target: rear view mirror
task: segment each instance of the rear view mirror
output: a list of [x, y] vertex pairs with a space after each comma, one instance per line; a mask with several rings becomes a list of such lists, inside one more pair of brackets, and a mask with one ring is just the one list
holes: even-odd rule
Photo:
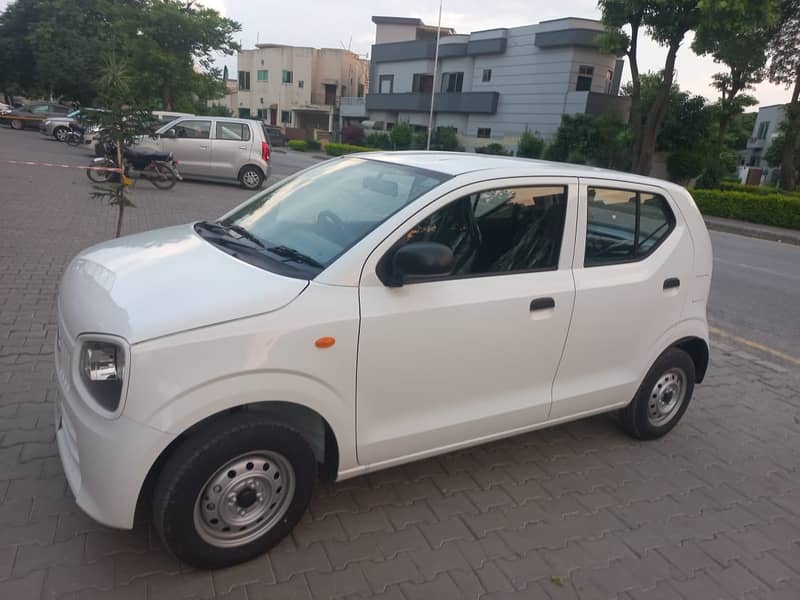
[[396, 286], [428, 277], [441, 276], [449, 274], [453, 268], [454, 256], [452, 251], [447, 245], [431, 242], [413, 242], [399, 248], [395, 253], [392, 260], [392, 270]]

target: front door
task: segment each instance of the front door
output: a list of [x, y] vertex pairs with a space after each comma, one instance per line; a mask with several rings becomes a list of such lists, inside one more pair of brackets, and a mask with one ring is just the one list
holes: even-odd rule
[[551, 418], [555, 419], [593, 412], [627, 403], [632, 399], [649, 367], [648, 358], [664, 349], [657, 346], [669, 327], [680, 321], [693, 275], [693, 242], [677, 208], [664, 190], [650, 186], [581, 179], [581, 201], [574, 269], [576, 299], [571, 328], [554, 386]]
[[249, 160], [253, 139], [250, 124], [223, 120], [217, 120], [214, 129], [214, 138], [211, 142], [212, 146], [210, 174], [216, 177], [227, 178], [237, 178], [241, 167]]
[[189, 119], [182, 119], [173, 123], [168, 131], [174, 132], [167, 135], [161, 135], [160, 144], [163, 151], [173, 153], [175, 158], [179, 163], [179, 170], [182, 175], [195, 175], [206, 176], [210, 175], [211, 157], [211, 120]]
[[277, 125], [277, 112], [278, 112], [277, 108], [270, 108], [270, 114], [269, 121], [271, 125]]
[[[359, 463], [370, 464], [439, 451], [490, 436], [524, 430], [548, 419], [552, 385], [569, 326], [575, 294], [571, 267], [577, 211], [577, 181], [573, 179], [542, 180], [533, 178], [506, 180], [463, 188], [436, 201], [384, 242], [366, 263], [360, 286], [361, 317], [357, 377], [357, 443]], [[389, 268], [392, 251], [404, 243], [430, 241], [449, 245], [456, 257], [451, 275], [396, 287], [386, 287], [375, 273]]]

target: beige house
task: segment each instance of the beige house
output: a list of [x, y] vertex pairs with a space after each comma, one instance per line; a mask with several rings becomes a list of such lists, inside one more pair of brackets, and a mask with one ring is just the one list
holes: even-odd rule
[[255, 49], [240, 51], [238, 55], [238, 90], [236, 94], [234, 114], [238, 116], [263, 118], [270, 124], [281, 126], [332, 131], [337, 118], [341, 96], [361, 97], [365, 95], [368, 82], [369, 62], [350, 51], [342, 49], [299, 47], [271, 44], [258, 44]]
[[226, 82], [227, 92], [225, 96], [221, 98], [209, 101], [208, 106], [222, 106], [228, 109], [232, 115], [236, 115], [238, 111], [238, 79], [227, 79]]

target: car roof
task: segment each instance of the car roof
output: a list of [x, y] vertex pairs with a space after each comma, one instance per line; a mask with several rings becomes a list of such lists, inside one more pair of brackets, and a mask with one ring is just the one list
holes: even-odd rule
[[481, 171], [519, 169], [524, 175], [533, 176], [575, 177], [607, 179], [679, 189], [678, 185], [662, 180], [620, 171], [575, 164], [514, 157], [461, 152], [403, 151], [379, 152], [361, 153], [353, 156], [404, 165], [454, 176]]

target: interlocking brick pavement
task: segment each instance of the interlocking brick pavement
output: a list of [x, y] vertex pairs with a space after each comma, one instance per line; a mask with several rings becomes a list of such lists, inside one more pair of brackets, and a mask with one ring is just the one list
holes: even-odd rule
[[[0, 579], [0, 599], [138, 600], [226, 598], [230, 600], [337, 598], [383, 598], [388, 600], [507, 599], [526, 598], [624, 600], [798, 599], [800, 593], [800, 378], [796, 371], [764, 361], [733, 345], [716, 344], [711, 370], [680, 425], [663, 440], [643, 444], [627, 439], [608, 415], [521, 436], [331, 485], [318, 486], [309, 510], [293, 534], [267, 555], [247, 564], [216, 572], [195, 572], [165, 553], [145, 520], [130, 532], [106, 529], [79, 512], [66, 485], [53, 440], [52, 402], [56, 392], [52, 362], [55, 287], [66, 261], [81, 248], [112, 236], [115, 212], [89, 199], [84, 174], [38, 172], [0, 166]], [[167, 194], [139, 186], [124, 225], [128, 232], [215, 216], [241, 201], [243, 193], [235, 188], [186, 183]]]

